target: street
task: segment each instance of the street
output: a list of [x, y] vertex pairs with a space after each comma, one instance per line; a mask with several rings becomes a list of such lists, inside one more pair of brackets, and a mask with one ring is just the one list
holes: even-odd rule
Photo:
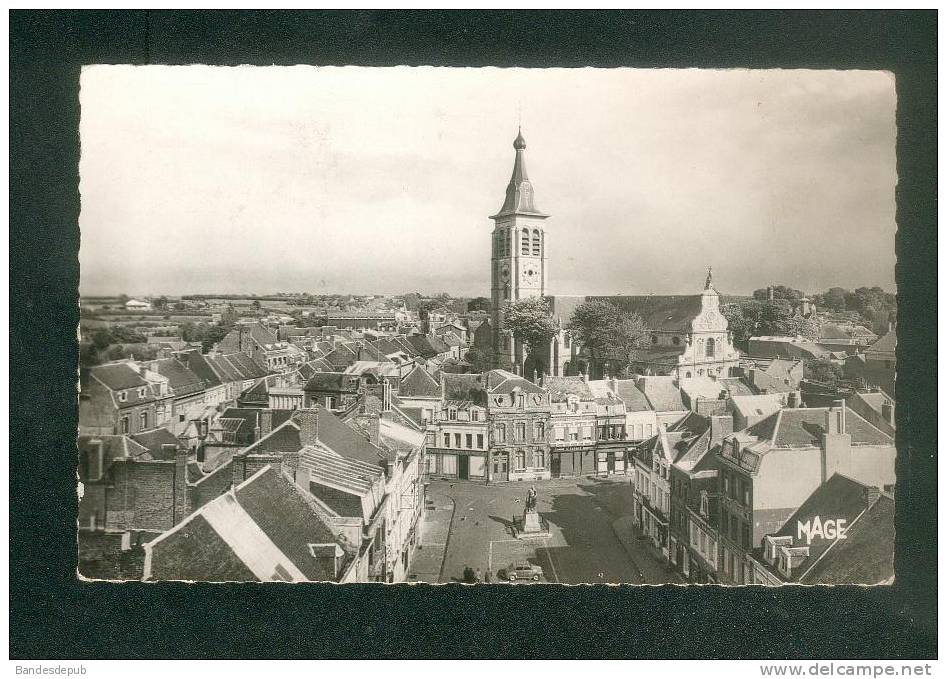
[[[428, 487], [429, 508], [426, 512], [423, 557], [412, 566], [416, 581], [437, 581], [443, 583], [462, 582], [465, 568], [478, 569], [485, 575], [489, 570], [495, 583], [499, 574], [514, 561], [524, 561], [543, 567], [544, 582], [568, 584], [599, 583], [657, 584], [680, 581], [657, 558], [644, 541], [635, 540], [630, 534], [620, 541], [612, 525], [616, 520], [631, 513], [631, 491], [627, 480], [579, 479], [557, 479], [534, 483], [538, 493], [537, 510], [549, 525], [550, 537], [519, 540], [512, 532], [513, 517], [522, 515], [529, 482], [495, 485], [461, 482], [433, 481]], [[442, 553], [443, 561], [439, 569], [433, 563]]]

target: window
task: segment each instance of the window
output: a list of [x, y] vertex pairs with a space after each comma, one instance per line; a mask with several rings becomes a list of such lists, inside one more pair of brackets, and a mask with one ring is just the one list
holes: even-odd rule
[[445, 455], [441, 455], [441, 473], [445, 475], [457, 475], [457, 456], [455, 455], [443, 454]]
[[649, 423], [645, 425], [644, 430], [644, 434], [645, 438], [648, 438], [652, 436], [653, 430], [653, 425]]
[[477, 434], [477, 448], [479, 449], [483, 449], [484, 447], [484, 438], [483, 434]]
[[118, 398], [120, 402], [126, 402], [127, 400], [127, 395], [126, 391], [119, 391], [118, 394]]
[[544, 451], [540, 450], [534, 450], [532, 457], [533, 458], [532, 463], [533, 468], [545, 468], [545, 455]]
[[554, 427], [554, 437], [556, 441], [565, 441], [565, 433], [564, 428], [560, 427]]
[[545, 441], [545, 424], [542, 422], [535, 423], [534, 441]]
[[521, 408], [525, 408], [525, 401], [526, 397], [525, 394], [518, 394], [517, 397], [517, 407], [523, 409]]
[[705, 353], [706, 357], [711, 357], [711, 358], [715, 356], [715, 342], [714, 338], [708, 338], [706, 342]]
[[[507, 282], [504, 287], [504, 299], [509, 301], [510, 297], [510, 286]], [[508, 348], [507, 345], [507, 341], [505, 337], [504, 338], [503, 346], [504, 344], [504, 349]]]
[[146, 389], [145, 387], [142, 387], [138, 389], [138, 398], [143, 398], [145, 397]]
[[470, 449], [473, 448], [473, 435], [471, 434], [466, 434], [466, 439], [465, 437], [466, 444], [466, 448]]
[[459, 433], [455, 433], [454, 436], [454, 447], [459, 448], [461, 448], [461, 434]]
[[443, 444], [445, 448], [449, 448], [450, 446], [450, 434], [448, 433], [444, 433], [443, 436], [444, 442]]
[[125, 434], [129, 433], [129, 418], [126, 416], [121, 418], [120, 422], [121, 428], [121, 433]]
[[184, 413], [180, 413], [178, 416], [178, 422], [181, 423], [185, 422], [185, 417], [186, 417]]
[[480, 414], [479, 410], [474, 409], [470, 411], [470, 415], [471, 421], [479, 421], [480, 419]]
[[570, 427], [570, 432], [569, 437], [570, 441], [578, 441], [579, 437], [579, 435], [578, 428], [574, 427], [572, 427], [571, 429]]
[[537, 256], [541, 255], [541, 238], [540, 233], [538, 229], [534, 229], [532, 237], [532, 255]]
[[728, 512], [724, 511], [721, 514], [721, 533], [725, 535], [729, 533], [729, 516]]
[[521, 422], [515, 424], [515, 433], [517, 441], [525, 441], [526, 437], [526, 424]]
[[497, 424], [495, 431], [496, 442], [502, 443], [506, 441], [506, 424]]
[[742, 545], [744, 549], [749, 550], [751, 547], [752, 539], [751, 535], [750, 526], [748, 523], [742, 523]]
[[455, 408], [449, 408], [448, 411], [448, 419], [451, 420], [456, 420], [457, 418], [457, 409]]
[[522, 470], [526, 468], [526, 458], [525, 451], [519, 450], [514, 454], [514, 468], [517, 470]]
[[139, 430], [146, 430], [148, 427], [148, 412], [141, 412], [139, 418], [140, 416], [140, 425]]
[[521, 254], [525, 255], [529, 255], [529, 229], [523, 228], [521, 234], [522, 232], [521, 241]]

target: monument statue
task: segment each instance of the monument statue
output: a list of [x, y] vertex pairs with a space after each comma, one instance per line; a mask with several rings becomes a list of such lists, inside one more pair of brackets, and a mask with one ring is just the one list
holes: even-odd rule
[[547, 527], [536, 508], [537, 504], [537, 491], [534, 485], [528, 489], [525, 502], [525, 506], [522, 520], [518, 520], [514, 519], [514, 529], [516, 536], [522, 539], [532, 537], [548, 537], [550, 534]]

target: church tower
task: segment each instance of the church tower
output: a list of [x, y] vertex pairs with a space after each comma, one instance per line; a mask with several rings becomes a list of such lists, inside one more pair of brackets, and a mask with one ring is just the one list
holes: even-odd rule
[[549, 216], [539, 211], [535, 204], [533, 188], [528, 177], [525, 162], [526, 143], [520, 130], [513, 144], [515, 155], [513, 171], [501, 209], [490, 218], [495, 222], [492, 238], [492, 310], [493, 349], [497, 367], [509, 370], [522, 368], [523, 350], [503, 328], [503, 308], [509, 303], [526, 298], [546, 295], [548, 261], [545, 246], [544, 221]]

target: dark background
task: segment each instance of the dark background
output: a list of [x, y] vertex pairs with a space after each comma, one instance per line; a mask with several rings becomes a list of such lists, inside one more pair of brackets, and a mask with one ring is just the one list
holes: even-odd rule
[[[10, 11], [10, 402], [10, 654], [12, 658], [445, 658], [449, 657], [648, 658], [879, 658], [936, 657], [937, 502], [936, 435], [936, 12], [373, 12], [81, 11], [77, 12]], [[575, 587], [484, 588], [404, 586], [109, 584], [76, 581], [75, 506], [79, 176], [78, 79], [82, 63], [195, 64], [336, 64], [391, 65], [800, 67], [886, 69], [896, 73], [898, 98], [897, 279], [899, 293], [897, 553], [897, 585], [871, 588]]]

